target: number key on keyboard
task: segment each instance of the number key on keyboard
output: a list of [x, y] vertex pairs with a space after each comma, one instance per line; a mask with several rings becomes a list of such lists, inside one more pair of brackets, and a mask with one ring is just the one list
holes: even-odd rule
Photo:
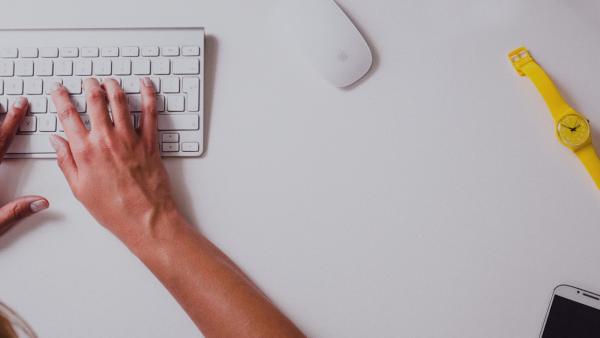
[[42, 59], [38, 59], [40, 60], [35, 60], [34, 65], [34, 72], [36, 76], [52, 76], [53, 72], [53, 62], [52, 60]]
[[131, 75], [131, 61], [127, 59], [115, 59], [113, 63], [113, 73], [116, 75]]
[[79, 59], [74, 61], [74, 74], [80, 76], [91, 76], [92, 74], [92, 61], [89, 59]]

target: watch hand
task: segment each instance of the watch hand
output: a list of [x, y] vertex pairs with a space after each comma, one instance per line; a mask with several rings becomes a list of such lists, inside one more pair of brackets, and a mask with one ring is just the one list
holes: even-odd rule
[[563, 123], [561, 123], [562, 126], [568, 129], [572, 132], [574, 131], [574, 129], [568, 126]]

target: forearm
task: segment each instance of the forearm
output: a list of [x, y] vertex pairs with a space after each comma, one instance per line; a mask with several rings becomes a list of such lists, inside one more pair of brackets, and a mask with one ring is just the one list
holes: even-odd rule
[[194, 229], [178, 213], [160, 218], [152, 227], [145, 239], [136, 241], [128, 245], [173, 295], [204, 334], [209, 337], [305, 337], [291, 321], [284, 316], [232, 261], [208, 240]]

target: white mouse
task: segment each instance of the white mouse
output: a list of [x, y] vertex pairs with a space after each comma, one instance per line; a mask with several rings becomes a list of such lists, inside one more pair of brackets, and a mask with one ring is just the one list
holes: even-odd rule
[[280, 0], [277, 14], [288, 41], [298, 46], [314, 67], [323, 77], [337, 87], [347, 87], [361, 79], [371, 68], [373, 61], [372, 53], [366, 41], [354, 24], [334, 0]]

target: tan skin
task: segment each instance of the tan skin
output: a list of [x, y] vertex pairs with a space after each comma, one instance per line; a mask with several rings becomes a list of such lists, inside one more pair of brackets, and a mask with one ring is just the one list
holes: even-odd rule
[[[206, 337], [304, 337], [303, 333], [278, 309], [227, 256], [187, 222], [178, 209], [172, 197], [167, 173], [161, 161], [157, 141], [156, 93], [149, 79], [141, 79], [142, 119], [139, 131], [133, 128], [125, 96], [118, 83], [110, 78], [101, 85], [94, 79], [85, 79], [84, 86], [92, 128], [90, 132], [86, 129], [70, 99], [67, 91], [61, 85], [53, 89], [52, 96], [68, 140], [55, 135], [50, 139], [57, 152], [59, 166], [76, 198], [86, 207], [94, 218], [122, 241], [155, 275], [178, 301]], [[24, 198], [0, 210], [0, 229], [7, 227], [18, 219], [33, 213], [31, 203], [37, 201], [47, 208], [49, 202], [38, 196]], [[12, 121], [20, 121], [27, 107], [11, 109], [8, 115]], [[18, 123], [5, 123], [0, 126], [7, 135], [14, 135]], [[12, 214], [12, 205], [20, 205], [24, 212]], [[112, 110], [114, 123], [109, 119], [108, 104]]]

